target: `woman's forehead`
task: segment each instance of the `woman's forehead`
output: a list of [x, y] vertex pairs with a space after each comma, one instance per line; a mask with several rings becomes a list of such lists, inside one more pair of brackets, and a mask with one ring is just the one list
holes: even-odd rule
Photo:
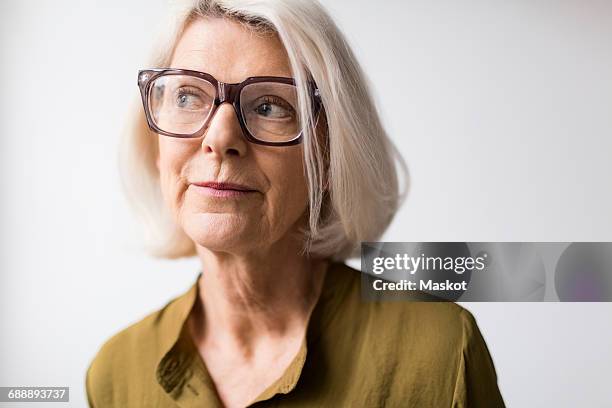
[[190, 23], [177, 42], [170, 66], [176, 68], [192, 69], [209, 73], [221, 81], [230, 83], [239, 82], [250, 76], [276, 76], [291, 77], [291, 71], [287, 54], [281, 42], [275, 34], [264, 34], [255, 32], [236, 22], [230, 20], [218, 18], [204, 19], [200, 18]]

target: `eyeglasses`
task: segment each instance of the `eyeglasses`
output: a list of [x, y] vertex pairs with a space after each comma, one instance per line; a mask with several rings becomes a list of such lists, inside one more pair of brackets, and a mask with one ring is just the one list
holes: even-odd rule
[[[302, 139], [303, 130], [299, 115], [297, 88], [293, 78], [266, 76], [250, 77], [240, 83], [226, 83], [219, 81], [210, 74], [192, 70], [168, 68], [138, 70], [138, 82], [146, 118], [150, 129], [162, 135], [181, 138], [194, 138], [203, 135], [215, 112], [220, 104], [227, 102], [233, 105], [243, 133], [247, 140], [253, 143], [272, 146], [283, 146], [299, 144]], [[313, 83], [309, 80], [313, 113], [316, 117], [321, 107], [319, 91]]]

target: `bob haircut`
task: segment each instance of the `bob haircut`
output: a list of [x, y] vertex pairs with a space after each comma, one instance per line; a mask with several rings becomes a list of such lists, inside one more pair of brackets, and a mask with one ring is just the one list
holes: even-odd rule
[[[277, 35], [285, 47], [298, 92], [299, 117], [304, 124], [303, 135], [304, 172], [308, 183], [309, 203], [307, 208], [308, 226], [299, 230], [304, 243], [301, 255], [342, 260], [359, 256], [360, 241], [377, 241], [385, 231], [408, 193], [408, 170], [404, 160], [385, 132], [369, 89], [369, 83], [342, 33], [318, 1], [308, 0], [181, 0], [173, 2], [167, 26], [162, 27], [148, 67], [169, 67], [174, 49], [185, 27], [197, 18], [225, 18], [240, 23], [257, 33]], [[124, 194], [145, 228], [145, 248], [152, 256], [171, 259], [196, 255], [194, 242], [170, 216], [162, 196], [156, 160], [158, 153], [158, 138], [148, 127], [139, 97], [136, 96], [119, 150], [119, 168]], [[317, 133], [318, 123], [314, 122], [308, 80], [316, 82], [322, 101], [323, 131]], [[400, 179], [395, 166], [396, 160], [404, 174], [404, 190], [400, 191]]]

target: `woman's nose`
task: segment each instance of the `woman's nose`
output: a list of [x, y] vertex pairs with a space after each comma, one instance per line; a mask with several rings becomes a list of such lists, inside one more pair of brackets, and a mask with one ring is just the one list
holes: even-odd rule
[[202, 142], [202, 148], [207, 152], [213, 152], [222, 157], [228, 155], [241, 156], [245, 154], [247, 147], [247, 142], [243, 136], [239, 121], [233, 106], [228, 103], [223, 103], [218, 106], [210, 120]]

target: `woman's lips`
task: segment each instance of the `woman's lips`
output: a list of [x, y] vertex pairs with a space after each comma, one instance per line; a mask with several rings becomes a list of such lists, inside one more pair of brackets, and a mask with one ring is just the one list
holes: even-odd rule
[[254, 190], [245, 190], [225, 189], [220, 189], [212, 187], [199, 185], [195, 184], [191, 184], [191, 187], [198, 193], [208, 197], [231, 198], [240, 198], [245, 197], [251, 194], [257, 192]]

